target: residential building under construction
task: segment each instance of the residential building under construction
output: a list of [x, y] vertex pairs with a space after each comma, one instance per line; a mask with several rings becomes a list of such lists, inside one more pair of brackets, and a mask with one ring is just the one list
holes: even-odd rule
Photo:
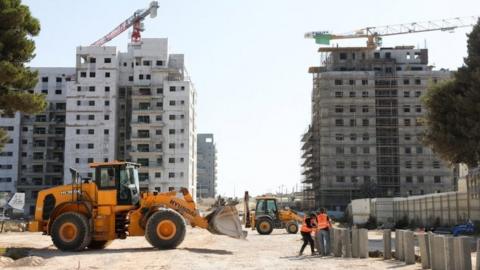
[[315, 196], [315, 207], [326, 207], [330, 210], [343, 210], [352, 198], [405, 196], [454, 190], [455, 181], [453, 169], [448, 166], [420, 142], [424, 128], [422, 118], [426, 113], [420, 99], [430, 85], [450, 77], [450, 72], [446, 70], [434, 70], [428, 63], [428, 49], [417, 49], [412, 46], [400, 46], [392, 48], [377, 48], [373, 46], [366, 47], [323, 47], [319, 49], [322, 66], [310, 67], [309, 72], [313, 77], [311, 124], [302, 139], [304, 183], [309, 185]]

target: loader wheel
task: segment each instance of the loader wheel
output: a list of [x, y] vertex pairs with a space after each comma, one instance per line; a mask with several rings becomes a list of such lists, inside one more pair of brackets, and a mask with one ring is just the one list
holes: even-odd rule
[[103, 249], [109, 245], [112, 241], [106, 241], [92, 240], [88, 246], [86, 247], [89, 249], [96, 250]]
[[51, 232], [52, 241], [57, 248], [63, 251], [79, 251], [84, 249], [90, 244], [91, 240], [91, 235], [89, 227], [87, 218], [83, 215], [78, 213], [72, 212], [68, 212], [62, 214], [56, 218], [52, 225]]
[[173, 210], [169, 209], [164, 209], [158, 211], [151, 215], [147, 222], [145, 236], [148, 242], [153, 246], [160, 249], [172, 249], [176, 247], [183, 242], [186, 232], [186, 227], [185, 222], [182, 216]]
[[294, 222], [290, 222], [286, 224], [286, 231], [290, 234], [296, 234], [298, 231], [298, 225]]
[[273, 226], [272, 222], [268, 219], [260, 219], [256, 224], [256, 229], [259, 234], [266, 235], [270, 234], [273, 230]]

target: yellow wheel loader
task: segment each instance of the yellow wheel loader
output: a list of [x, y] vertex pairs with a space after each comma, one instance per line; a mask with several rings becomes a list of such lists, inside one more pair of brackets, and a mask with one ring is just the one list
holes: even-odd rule
[[[285, 228], [288, 233], [293, 234], [297, 234], [299, 227], [299, 223], [303, 222], [303, 217], [296, 212], [290, 209], [277, 209], [277, 198], [263, 196], [256, 198], [256, 207], [254, 212], [250, 212], [248, 205], [248, 199], [246, 199], [245, 204], [246, 205], [245, 218], [246, 222], [245, 227], [253, 230], [257, 230], [258, 234], [266, 235], [270, 234], [275, 229]], [[248, 198], [248, 193], [246, 193], [246, 198]]]
[[138, 175], [138, 164], [126, 162], [114, 161], [113, 162], [93, 163], [89, 164], [95, 171], [95, 181], [81, 180], [77, 171], [70, 169], [73, 179], [72, 184], [54, 187], [40, 191], [37, 198], [34, 221], [29, 222], [29, 232], [42, 232], [51, 237], [55, 246], [61, 250], [68, 251], [79, 251], [85, 249], [102, 249], [114, 239], [124, 239], [128, 236], [144, 236], [152, 246], [161, 249], [171, 249], [177, 247], [184, 239], [186, 232], [186, 219], [192, 227], [198, 227], [206, 229], [212, 233], [230, 236], [236, 238], [245, 238], [247, 233], [242, 230], [236, 207], [232, 206], [216, 206], [207, 216], [202, 216], [197, 209], [192, 197], [186, 188], [182, 188], [179, 192], [175, 191], [161, 193], [155, 192], [140, 193]]

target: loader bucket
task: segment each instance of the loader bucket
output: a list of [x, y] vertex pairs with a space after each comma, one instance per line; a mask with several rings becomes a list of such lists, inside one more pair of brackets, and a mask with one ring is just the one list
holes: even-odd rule
[[247, 232], [242, 230], [241, 222], [240, 222], [238, 213], [235, 206], [220, 206], [207, 216], [209, 224], [208, 230], [214, 234], [225, 235], [234, 238], [241, 239], [245, 239], [247, 235]]

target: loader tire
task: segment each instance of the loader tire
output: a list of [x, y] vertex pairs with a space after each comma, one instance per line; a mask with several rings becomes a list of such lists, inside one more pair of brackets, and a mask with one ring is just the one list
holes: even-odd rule
[[297, 223], [293, 222], [288, 222], [290, 223], [287, 223], [285, 228], [286, 228], [287, 233], [292, 234], [296, 234], [298, 231], [298, 227]]
[[186, 232], [186, 226], [185, 222], [183, 218], [180, 214], [173, 210], [169, 209], [162, 209], [152, 214], [148, 220], [146, 225], [145, 236], [148, 242], [154, 247], [161, 249], [174, 249], [183, 242]]
[[89, 226], [87, 218], [83, 215], [78, 213], [72, 212], [67, 212], [62, 214], [56, 218], [52, 225], [51, 232], [52, 241], [57, 248], [63, 251], [79, 251], [83, 250], [90, 244], [92, 237]]
[[258, 233], [262, 235], [266, 235], [271, 234], [271, 233], [273, 230], [273, 224], [271, 220], [267, 219], [261, 219], [256, 222], [256, 229]]
[[107, 247], [112, 241], [106, 241], [92, 240], [88, 246], [87, 247], [88, 249], [95, 250], [103, 249]]

